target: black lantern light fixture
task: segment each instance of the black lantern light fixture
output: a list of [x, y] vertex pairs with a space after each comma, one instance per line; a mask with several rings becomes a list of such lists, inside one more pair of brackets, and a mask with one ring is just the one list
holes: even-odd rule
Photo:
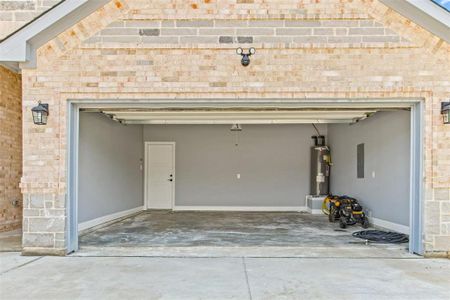
[[250, 56], [255, 54], [256, 52], [255, 48], [251, 47], [250, 49], [249, 47], [248, 53], [244, 53], [244, 50], [240, 47], [236, 49], [236, 52], [237, 54], [242, 56], [241, 61], [242, 66], [248, 66], [250, 63]]
[[446, 124], [450, 124], [450, 102], [442, 102], [441, 105], [441, 113], [443, 117], [443, 123]]
[[45, 103], [42, 103], [39, 101], [37, 106], [36, 106], [31, 109], [32, 113], [33, 119], [34, 124], [39, 125], [45, 125], [47, 124], [47, 120], [49, 113], [49, 105]]

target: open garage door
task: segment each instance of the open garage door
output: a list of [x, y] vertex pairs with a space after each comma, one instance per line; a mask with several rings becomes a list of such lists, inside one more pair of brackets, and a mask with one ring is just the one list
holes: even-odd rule
[[[309, 102], [257, 101], [245, 102], [213, 101], [156, 101], [140, 103], [72, 103], [70, 200], [71, 198], [70, 231], [72, 250], [78, 249], [78, 239], [85, 247], [146, 247], [221, 246], [266, 247], [347, 247], [358, 242], [352, 240], [351, 233], [359, 228], [355, 226], [343, 230], [336, 230], [339, 226], [329, 221], [311, 200], [311, 136], [323, 135], [331, 152], [331, 173], [328, 193], [353, 196], [361, 202], [372, 225], [410, 234], [409, 252], [421, 254], [421, 156], [420, 101], [323, 101]], [[164, 208], [177, 212], [147, 210], [153, 208]]]

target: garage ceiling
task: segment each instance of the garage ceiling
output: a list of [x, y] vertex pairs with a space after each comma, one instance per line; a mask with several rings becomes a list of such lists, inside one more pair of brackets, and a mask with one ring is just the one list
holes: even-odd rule
[[98, 110], [112, 119], [124, 124], [236, 124], [292, 124], [315, 123], [354, 123], [364, 119], [374, 114], [378, 110], [370, 109], [362, 109], [358, 110], [352, 109], [341, 109], [319, 110], [315, 109], [289, 110], [195, 110], [144, 110], [116, 109], [102, 110]]

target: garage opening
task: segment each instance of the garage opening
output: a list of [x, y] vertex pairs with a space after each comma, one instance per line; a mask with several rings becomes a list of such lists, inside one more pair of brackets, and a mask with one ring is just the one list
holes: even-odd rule
[[[169, 255], [171, 248], [175, 254], [222, 255], [239, 252], [250, 255], [319, 255], [340, 249], [347, 254], [366, 256], [407, 256], [410, 244], [385, 245], [369, 244], [351, 234], [364, 229], [359, 224], [341, 227], [339, 222], [331, 222], [323, 212], [323, 203], [327, 194], [348, 196], [357, 199], [369, 221], [370, 229], [383, 229], [407, 234], [411, 233], [411, 174], [411, 109], [407, 107], [326, 109], [224, 109], [220, 110], [198, 109], [194, 110], [96, 107], [80, 109], [77, 161], [77, 236], [80, 253], [111, 255]], [[324, 146], [328, 149], [325, 169], [317, 171], [317, 146]]]

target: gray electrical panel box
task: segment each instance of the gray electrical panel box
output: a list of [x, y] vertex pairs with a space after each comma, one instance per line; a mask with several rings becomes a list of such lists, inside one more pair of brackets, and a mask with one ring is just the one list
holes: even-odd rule
[[365, 169], [364, 164], [364, 143], [362, 143], [357, 145], [357, 178], [364, 178], [365, 173], [364, 170]]

